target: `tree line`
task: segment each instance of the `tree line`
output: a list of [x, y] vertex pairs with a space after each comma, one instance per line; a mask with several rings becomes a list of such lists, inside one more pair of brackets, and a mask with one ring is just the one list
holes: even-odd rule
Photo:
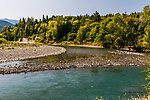
[[24, 18], [20, 19], [19, 23], [14, 26], [16, 27], [8, 27], [6, 26], [1, 30], [0, 35], [0, 39], [10, 41], [16, 41], [19, 39], [26, 38], [31, 39], [37, 42], [46, 43], [44, 44], [50, 43], [54, 43], [54, 42], [58, 43], [62, 42], [76, 44], [93, 44], [102, 45], [103, 47], [112, 48], [121, 48], [128, 47], [129, 49], [133, 49], [139, 51], [141, 51], [145, 49], [150, 49], [150, 5], [146, 6], [145, 6], [142, 12], [128, 14], [124, 13], [122, 14], [118, 13], [114, 14], [108, 14], [104, 16], [101, 16], [97, 11], [93, 14], [91, 16], [86, 14], [87, 15], [73, 16], [57, 16], [53, 15], [52, 17], [45, 16], [43, 15], [42, 19], [38, 20], [31, 17], [32, 18]]

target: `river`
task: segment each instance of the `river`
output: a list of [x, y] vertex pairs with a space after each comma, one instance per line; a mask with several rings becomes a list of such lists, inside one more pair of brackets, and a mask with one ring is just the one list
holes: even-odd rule
[[[119, 96], [122, 98], [130, 98], [130, 96], [137, 96], [138, 93], [142, 95], [147, 92], [146, 91], [144, 87], [146, 86], [147, 82], [145, 81], [146, 73], [141, 71], [145, 70], [144, 69], [144, 66], [140, 66], [136, 67], [128, 66], [107, 66], [103, 67], [96, 67], [80, 69], [68, 69], [58, 70], [42, 71], [29, 73], [25, 74], [25, 73], [18, 74], [0, 75], [0, 100], [97, 100], [94, 98], [99, 97], [100, 99], [101, 95], [105, 100], [119, 100]], [[62, 63], [75, 62], [81, 59], [86, 59], [86, 58], [99, 56], [103, 57], [107, 55], [107, 56], [113, 53], [118, 53], [118, 51], [109, 49], [98, 49], [86, 48], [68, 47], [66, 53], [59, 55], [55, 56], [51, 56], [40, 58], [24, 60], [25, 61], [20, 61], [5, 63], [0, 64], [0, 66], [9, 64], [13, 66], [15, 63], [20, 64], [24, 62], [31, 62], [39, 64], [44, 63]], [[133, 54], [136, 55], [141, 55], [139, 54]], [[126, 55], [130, 56], [130, 54]]]

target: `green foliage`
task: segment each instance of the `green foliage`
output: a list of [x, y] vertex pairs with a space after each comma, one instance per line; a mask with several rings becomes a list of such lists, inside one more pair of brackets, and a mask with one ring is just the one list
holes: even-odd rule
[[150, 47], [150, 7], [149, 5], [145, 7], [144, 6], [143, 12], [136, 13], [132, 13], [129, 15], [125, 13], [126, 14], [122, 14], [116, 13], [115, 15], [109, 14], [105, 16], [100, 16], [100, 15], [97, 11], [92, 15], [90, 16], [86, 14], [87, 15], [81, 16], [65, 16], [67, 17], [59, 16], [53, 16], [49, 18], [48, 17], [43, 15], [42, 20], [38, 20], [31, 17], [31, 18], [24, 19], [26, 18], [20, 19], [19, 23], [14, 26], [16, 27], [13, 28], [5, 26], [0, 33], [0, 38], [4, 38], [9, 41], [15, 41], [19, 39], [26, 38], [35, 40], [35, 42], [45, 43], [49, 43], [51, 44], [57, 42], [67, 44], [83, 44], [85, 43], [96, 44], [109, 48], [122, 48], [127, 47], [130, 49], [134, 49], [138, 51], [143, 51], [143, 49], [149, 49]]
[[146, 6], [145, 6], [143, 10], [144, 16], [145, 17], [150, 18], [150, 5]]
[[0, 38], [0, 44], [5, 43], [5, 44], [9, 42], [5, 39], [3, 38]]
[[81, 26], [77, 33], [77, 34], [76, 38], [79, 43], [80, 43], [84, 42], [82, 41], [85, 40], [86, 28], [88, 27], [84, 26]]

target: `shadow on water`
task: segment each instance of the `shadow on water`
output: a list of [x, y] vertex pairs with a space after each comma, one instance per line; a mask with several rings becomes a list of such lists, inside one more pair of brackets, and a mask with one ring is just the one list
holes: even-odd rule
[[[148, 92], [146, 97], [145, 98], [149, 100], [150, 100], [150, 66], [146, 66], [143, 72], [146, 72], [146, 76], [145, 80], [147, 81], [147, 85], [145, 87], [147, 91]], [[150, 65], [150, 60], [148, 60], [148, 65]]]
[[92, 67], [91, 70], [92, 73], [99, 73], [101, 71], [109, 72], [116, 73], [121, 73], [122, 71], [123, 70], [119, 67], [112, 66], [114, 67], [101, 67], [103, 68]]

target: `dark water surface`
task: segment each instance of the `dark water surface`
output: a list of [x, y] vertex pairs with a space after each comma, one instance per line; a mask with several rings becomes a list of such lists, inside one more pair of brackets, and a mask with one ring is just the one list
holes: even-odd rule
[[[67, 69], [63, 70], [51, 71], [36, 72], [24, 74], [24, 73], [20, 74], [2, 75], [0, 75], [0, 100], [97, 100], [94, 98], [98, 97], [102, 97], [101, 96], [106, 100], [119, 100], [117, 96], [121, 96], [121, 98], [127, 98], [131, 96], [137, 96], [137, 93], [142, 95], [145, 91], [146, 92], [144, 87], [147, 83], [145, 80], [145, 72], [140, 72], [144, 70], [144, 67], [128, 67], [120, 66], [122, 67], [116, 66], [118, 67], [113, 66], [113, 67], [90, 68], [82, 69]], [[40, 58], [27, 60], [24, 62], [45, 63], [53, 63], [63, 61], [64, 63], [74, 61], [74, 59], [86, 58], [90, 57], [99, 56], [103, 56], [111, 54], [110, 52], [116, 52], [115, 50], [105, 49], [98, 49], [82, 48], [78, 48], [70, 47], [66, 53], [61, 55], [44, 57], [45, 58]], [[15, 62], [17, 63], [21, 63], [25, 61], [19, 61], [21, 62]], [[9, 64], [11, 63], [7, 63], [5, 64]], [[15, 63], [14, 61], [13, 64]]]

